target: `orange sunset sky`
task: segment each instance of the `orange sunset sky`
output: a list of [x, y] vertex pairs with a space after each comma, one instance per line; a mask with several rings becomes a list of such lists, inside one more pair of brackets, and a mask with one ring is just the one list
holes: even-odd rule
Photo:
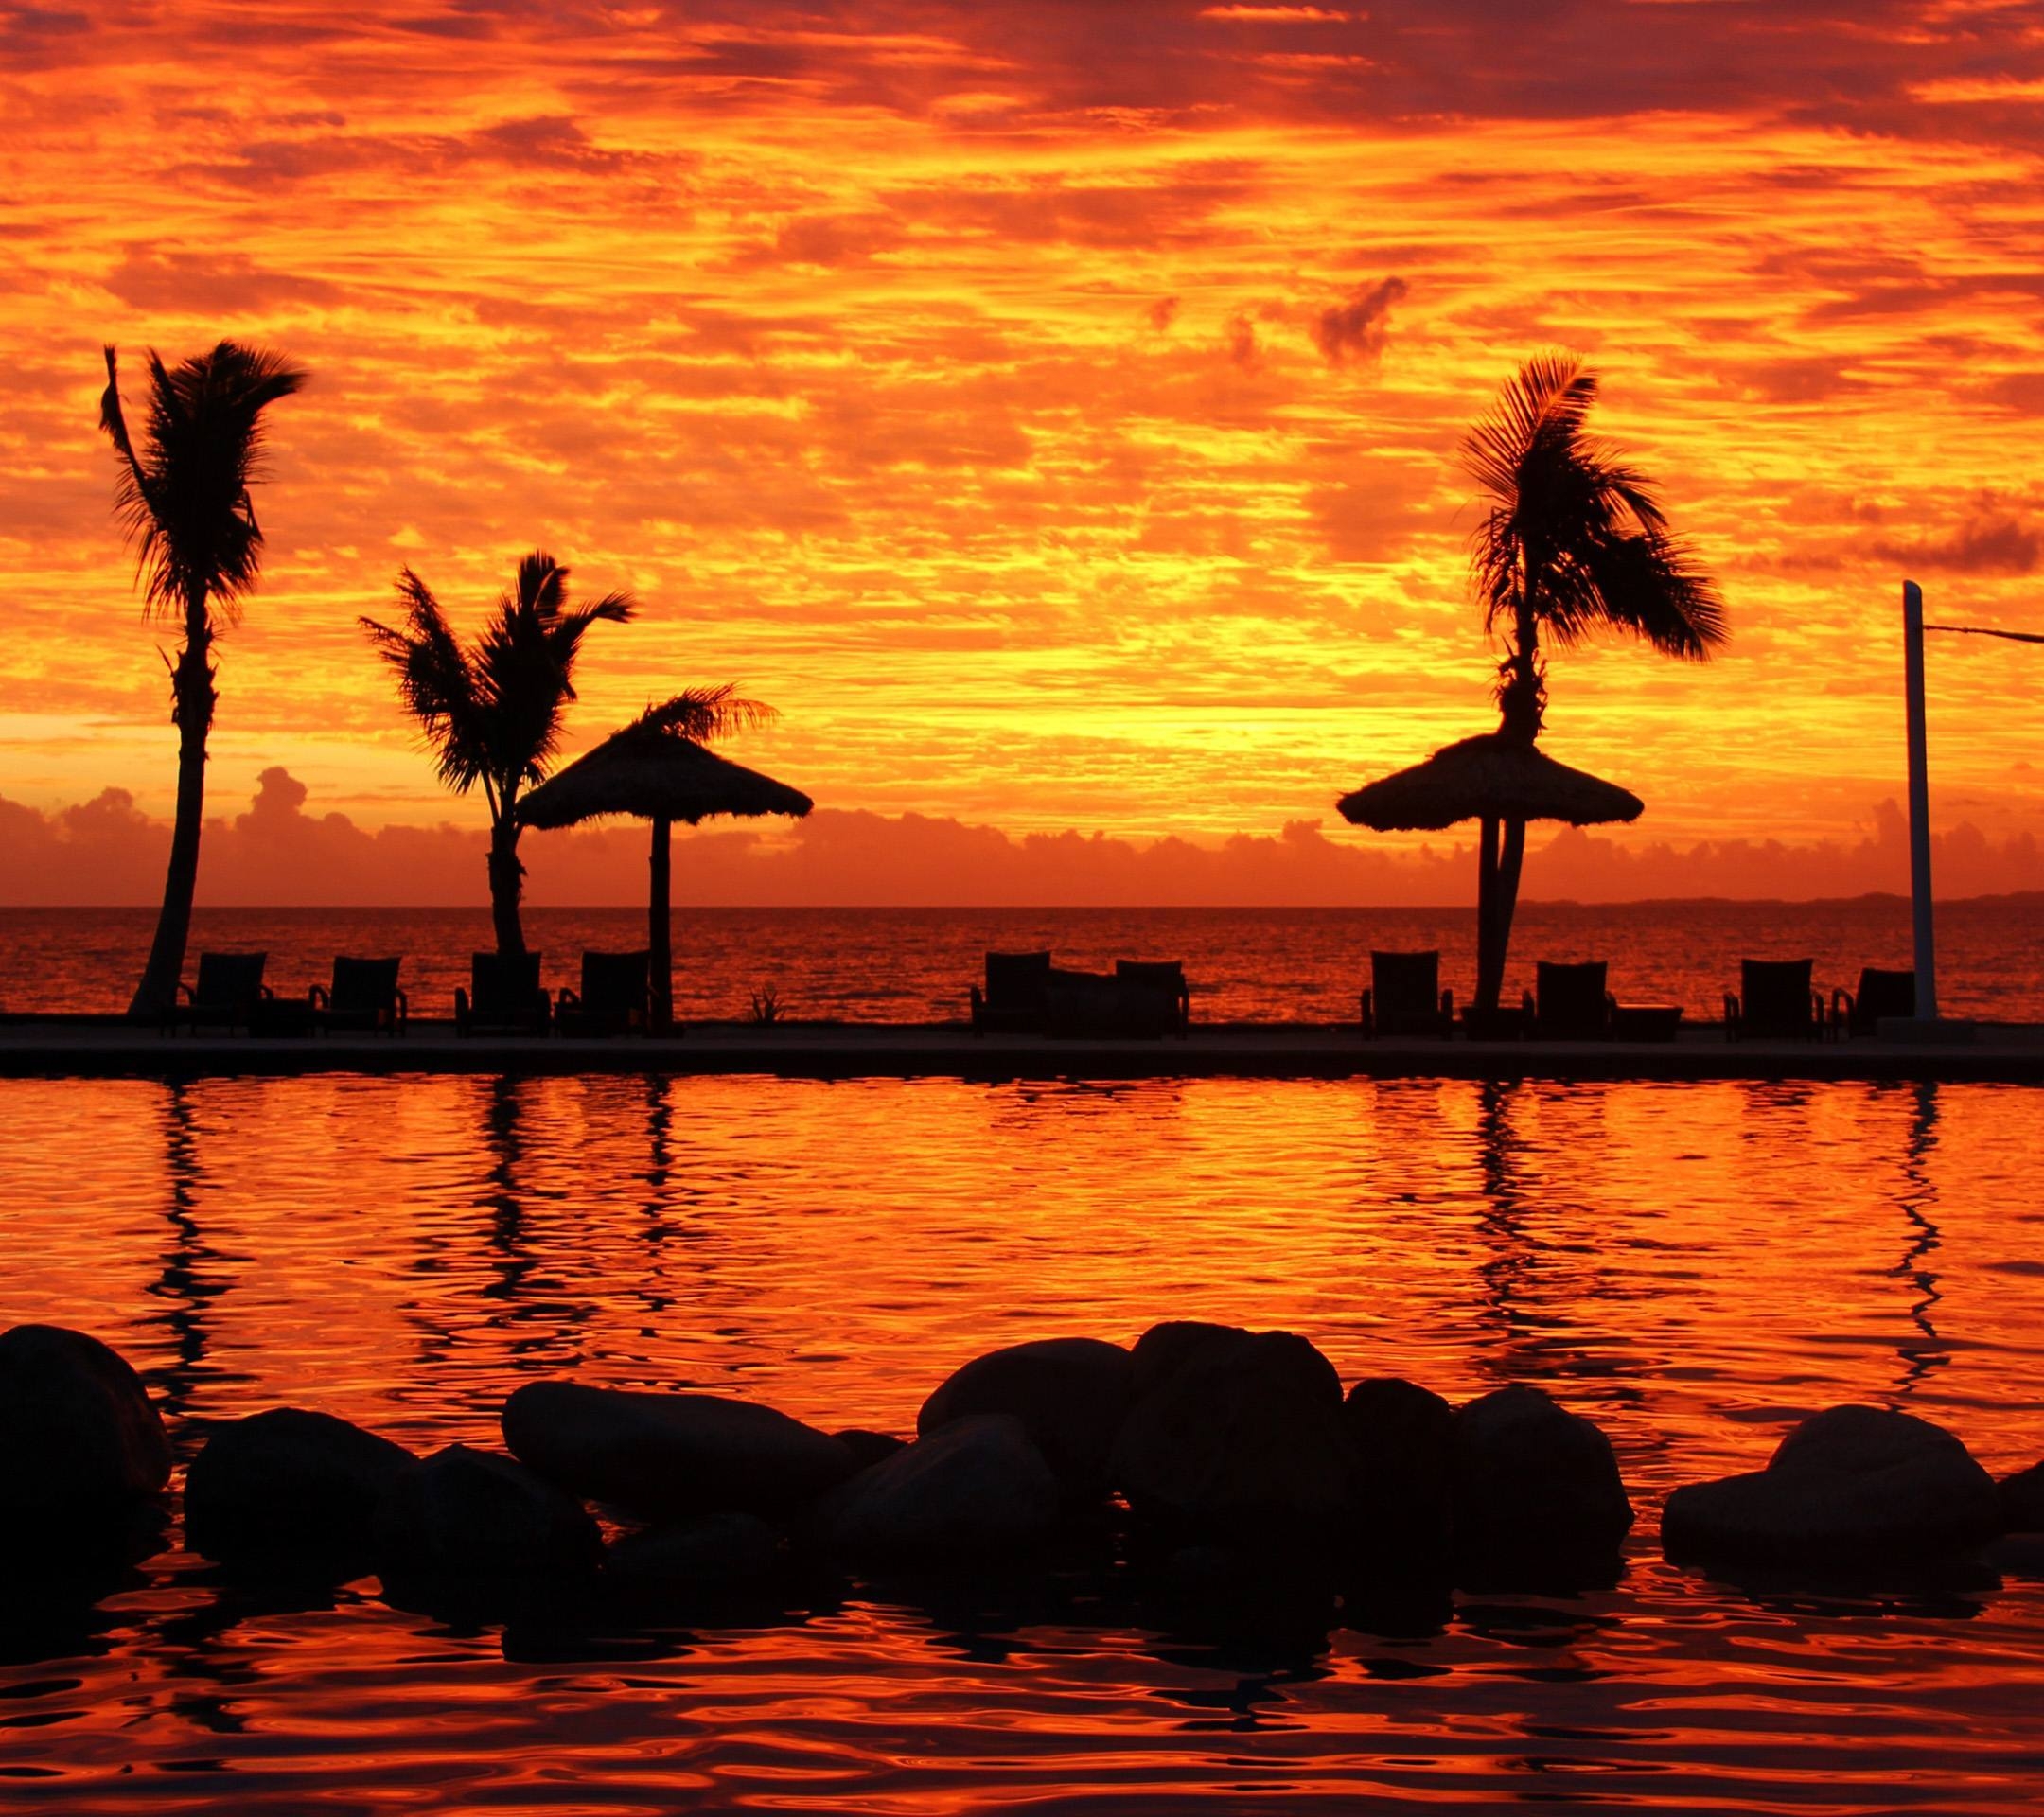
[[[1608, 850], [1577, 837], [1528, 869], [1527, 893], [1901, 887], [1900, 578], [1923, 581], [1934, 617], [2044, 630], [2044, 18], [2033, 3], [1778, 0], [1530, 5], [1524, 0], [1370, 0], [1366, 8], [1159, 0], [642, 5], [504, 0], [1, 7], [0, 527], [16, 627], [0, 654], [0, 824], [18, 858], [1, 900], [148, 900], [159, 885], [176, 750], [164, 675], [110, 508], [114, 468], [95, 427], [101, 342], [178, 357], [226, 334], [276, 344], [312, 368], [314, 384], [275, 411], [266, 583], [223, 650], [209, 812], [201, 901], [318, 898], [341, 840], [373, 900], [429, 876], [427, 827], [481, 825], [483, 804], [446, 798], [354, 626], [410, 562], [469, 627], [528, 546], [551, 548], [590, 591], [634, 588], [644, 616], [590, 638], [571, 750], [681, 683], [737, 679], [785, 715], [731, 752], [812, 792], [815, 889], [856, 891], [827, 851], [856, 848], [869, 877], [904, 865], [1034, 852], [1031, 890], [1086, 897], [1101, 851], [1172, 838], [1242, 857], [1156, 891], [1241, 891], [1287, 853], [1333, 891], [1466, 895], [1447, 856], [1343, 828], [1335, 794], [1492, 721], [1490, 655], [1465, 581], [1471, 491], [1451, 461], [1457, 434], [1524, 356], [1562, 344], [1604, 372], [1603, 428], [1636, 450], [1727, 595], [1734, 642], [1705, 667], [1612, 644], [1555, 660], [1547, 748], [1636, 789], [1648, 811]], [[1958, 890], [2039, 886], [2042, 648], [1947, 639], [1931, 648], [1933, 775]], [[582, 888], [529, 838], [536, 901], [612, 895], [609, 871]], [[643, 862], [618, 862], [615, 899], [636, 897]]]

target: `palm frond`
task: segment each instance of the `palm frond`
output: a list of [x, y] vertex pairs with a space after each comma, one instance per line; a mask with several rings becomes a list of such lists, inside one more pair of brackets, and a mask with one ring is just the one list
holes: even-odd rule
[[1597, 379], [1571, 356], [1553, 354], [1530, 361], [1504, 388], [1492, 411], [1473, 427], [1461, 447], [1462, 463], [1490, 501], [1471, 544], [1471, 583], [1489, 629], [1507, 624], [1511, 649], [1530, 660], [1542, 635], [1558, 645], [1571, 646], [1599, 629], [1625, 630], [1669, 655], [1700, 661], [1727, 637], [1723, 600], [1686, 546], [1672, 538], [1656, 485], [1613, 446], [1584, 433], [1588, 414], [1597, 396]]
[[589, 605], [571, 604], [567, 591], [570, 571], [543, 551], [534, 551], [521, 559], [513, 584], [476, 647], [476, 666], [501, 779], [506, 785], [542, 780], [559, 749], [566, 707], [576, 698], [573, 674], [583, 640], [593, 623], [626, 623], [637, 609], [629, 593], [614, 591]]
[[1590, 574], [1597, 622], [1634, 634], [1662, 653], [1683, 660], [1702, 661], [1728, 637], [1724, 607], [1718, 590], [1684, 546], [1665, 536], [1639, 535], [1620, 538], [1595, 551], [1585, 565]]
[[401, 703], [420, 727], [426, 744], [434, 754], [441, 781], [463, 794], [492, 774], [487, 727], [477, 691], [475, 667], [426, 584], [409, 568], [402, 569], [396, 587], [406, 614], [402, 629], [364, 617], [358, 623], [396, 677]]
[[1599, 385], [1595, 376], [1584, 370], [1577, 357], [1557, 351], [1529, 360], [1503, 388], [1490, 413], [1474, 424], [1460, 446], [1462, 467], [1494, 498], [1507, 503], [1516, 497], [1527, 464], [1544, 452], [1550, 460], [1569, 450], [1579, 434]]
[[550, 621], [560, 612], [570, 571], [544, 551], [535, 550], [521, 558], [517, 569], [513, 590], [508, 597], [514, 609], [527, 613], [541, 622]]
[[157, 612], [181, 620], [196, 611], [231, 623], [236, 603], [253, 590], [259, 573], [263, 541], [250, 490], [263, 475], [267, 442], [264, 414], [271, 405], [302, 389], [309, 375], [278, 353], [225, 342], [171, 368], [152, 350], [148, 355], [148, 397], [139, 439], [132, 433], [119, 397], [116, 350], [104, 349], [109, 381], [100, 402], [100, 424], [121, 463], [115, 505], [133, 546], [148, 605]]
[[686, 689], [662, 702], [650, 705], [617, 736], [629, 739], [673, 737], [707, 745], [741, 732], [771, 725], [780, 715], [770, 705], [737, 695], [734, 682], [714, 687]]

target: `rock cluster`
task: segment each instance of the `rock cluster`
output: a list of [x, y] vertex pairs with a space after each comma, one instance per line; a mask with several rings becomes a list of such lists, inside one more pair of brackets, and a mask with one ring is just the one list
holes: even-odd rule
[[[373, 1569], [393, 1596], [458, 1586], [602, 1583], [622, 1594], [714, 1600], [775, 1582], [797, 1558], [901, 1567], [1023, 1560], [1069, 1535], [1122, 1526], [1130, 1552], [1177, 1587], [1239, 1585], [1258, 1571], [1316, 1560], [1372, 1590], [1574, 1589], [1613, 1579], [1634, 1514], [1607, 1437], [1534, 1386], [1506, 1385], [1457, 1407], [1415, 1383], [1374, 1377], [1348, 1387], [1315, 1347], [1296, 1335], [1181, 1321], [1155, 1326], [1131, 1349], [1084, 1337], [1019, 1343], [968, 1362], [928, 1396], [910, 1442], [858, 1428], [828, 1434], [770, 1408], [714, 1394], [631, 1392], [554, 1381], [520, 1387], [501, 1414], [507, 1455], [453, 1444], [426, 1457], [320, 1411], [278, 1408], [213, 1428], [185, 1476], [185, 1530], [192, 1548], [231, 1566], [343, 1578]], [[1665, 1508], [1664, 1544], [1678, 1561], [1806, 1566], [1930, 1558], [1976, 1546], [2005, 1529], [2044, 1528], [2044, 1464], [1996, 1485], [1951, 1435], [1910, 1415], [1840, 1406], [1798, 1425], [1762, 1472], [1677, 1490]], [[170, 1474], [170, 1446], [141, 1382], [115, 1353], [82, 1333], [24, 1326], [0, 1337], [0, 1519], [88, 1526], [155, 1502]], [[607, 1542], [591, 1503], [620, 1530]]]

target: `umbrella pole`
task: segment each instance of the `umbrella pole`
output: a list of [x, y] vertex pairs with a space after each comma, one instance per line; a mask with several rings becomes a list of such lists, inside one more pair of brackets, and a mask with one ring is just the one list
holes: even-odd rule
[[1481, 820], [1477, 917], [1477, 976], [1474, 1008], [1481, 1014], [1495, 1010], [1503, 967], [1494, 952], [1498, 856], [1498, 820], [1488, 817]]
[[652, 1025], [655, 1032], [666, 1033], [672, 1028], [672, 995], [670, 847], [671, 820], [665, 817], [653, 818], [650, 853], [649, 960]]
[[1493, 887], [1493, 906], [1496, 979], [1500, 997], [1523, 871], [1526, 821], [1514, 820], [1505, 822], [1496, 880]]

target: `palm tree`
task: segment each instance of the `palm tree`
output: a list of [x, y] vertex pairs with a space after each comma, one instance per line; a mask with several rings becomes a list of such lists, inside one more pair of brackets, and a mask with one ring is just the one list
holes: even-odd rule
[[[1471, 541], [1471, 572], [1488, 629], [1501, 635], [1507, 651], [1499, 669], [1500, 738], [1531, 746], [1543, 726], [1546, 697], [1542, 639], [1566, 649], [1600, 629], [1630, 633], [1665, 655], [1703, 661], [1727, 636], [1723, 605], [1715, 586], [1669, 529], [1653, 484], [1613, 449], [1588, 436], [1584, 426], [1598, 391], [1598, 379], [1573, 357], [1555, 354], [1533, 359], [1505, 386], [1492, 412], [1473, 427], [1461, 444], [1461, 465], [1481, 488], [1488, 507]], [[1525, 822], [1505, 821], [1502, 849], [1495, 857], [1493, 908], [1500, 926], [1489, 973], [1478, 978], [1477, 1008], [1495, 1009], [1523, 862]], [[1496, 822], [1486, 822], [1486, 876], [1493, 873], [1489, 847]]]
[[467, 646], [456, 637], [432, 593], [410, 568], [402, 570], [396, 587], [406, 619], [396, 629], [364, 616], [360, 625], [396, 677], [400, 700], [421, 726], [443, 782], [463, 794], [481, 785], [492, 817], [487, 873], [497, 945], [501, 952], [523, 952], [520, 909], [523, 868], [516, 854], [522, 826], [517, 812], [520, 789], [543, 780], [558, 747], [566, 705], [576, 697], [572, 676], [583, 637], [596, 621], [626, 623], [636, 609], [629, 593], [616, 591], [589, 605], [570, 605], [567, 596], [568, 569], [538, 550], [520, 559], [513, 587], [500, 597], [494, 616], [478, 641]]
[[181, 735], [173, 841], [157, 928], [130, 1014], [151, 1015], [172, 1005], [182, 973], [196, 880], [203, 819], [207, 738], [218, 701], [211, 648], [257, 582], [264, 543], [250, 494], [263, 468], [265, 409], [304, 387], [308, 374], [277, 353], [225, 342], [169, 369], [152, 349], [149, 354], [150, 396], [139, 443], [130, 434], [119, 393], [116, 350], [103, 348], [107, 376], [98, 419], [120, 462], [115, 505], [136, 553], [149, 613], [181, 628], [183, 644], [170, 668], [173, 721]]

